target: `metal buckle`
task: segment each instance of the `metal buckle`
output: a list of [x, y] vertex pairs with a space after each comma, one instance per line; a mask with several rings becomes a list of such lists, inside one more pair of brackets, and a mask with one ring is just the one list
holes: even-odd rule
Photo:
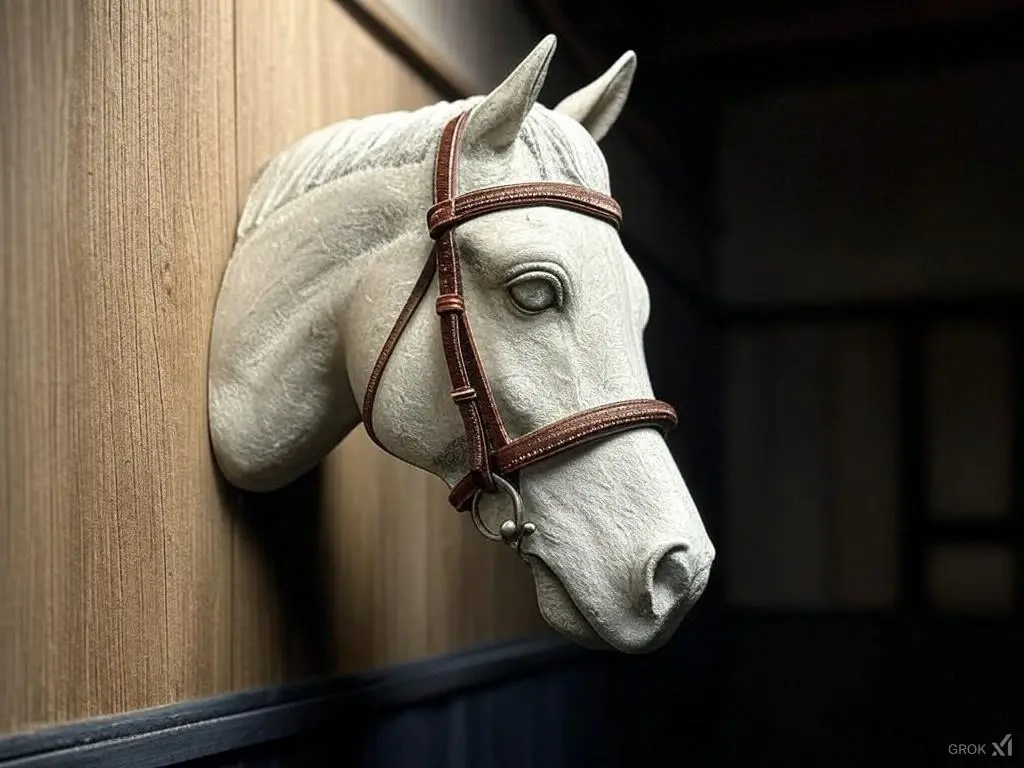
[[471, 509], [471, 517], [476, 528], [485, 538], [494, 541], [503, 541], [510, 546], [516, 548], [524, 537], [532, 535], [536, 530], [535, 523], [522, 521], [523, 511], [523, 502], [521, 496], [513, 485], [496, 473], [492, 477], [498, 490], [505, 493], [513, 503], [513, 517], [502, 522], [497, 534], [487, 528], [480, 517], [479, 504], [483, 491], [478, 490], [473, 498]]

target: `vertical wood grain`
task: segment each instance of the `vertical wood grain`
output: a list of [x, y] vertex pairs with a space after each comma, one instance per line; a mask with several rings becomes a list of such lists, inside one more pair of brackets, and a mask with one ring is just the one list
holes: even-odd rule
[[[245, 495], [223, 485], [211, 460], [206, 421], [207, 346], [216, 295], [231, 248], [238, 211], [257, 168], [289, 142], [332, 121], [431, 103], [438, 97], [331, 0], [265, 3], [254, 0], [155, 0], [121, 3], [14, 0], [0, 3], [0, 318], [0, 434], [0, 733], [153, 706], [305, 676], [385, 665], [541, 630], [529, 572], [510, 552], [483, 540], [447, 505], [442, 483], [379, 452], [359, 429], [326, 461], [321, 471], [284, 495]], [[327, 630], [295, 651], [296, 637], [318, 633]], [[252, 521], [275, 521], [254, 538]]]
[[205, 399], [206, 348], [217, 281], [227, 255], [236, 207], [234, 164], [232, 3], [165, 0], [123, 4], [27, 0], [0, 5], [0, 90], [4, 99], [0, 136], [3, 329], [1, 499], [3, 540], [0, 567], [0, 731], [145, 707], [225, 689], [230, 684], [230, 528], [223, 515], [207, 442]]

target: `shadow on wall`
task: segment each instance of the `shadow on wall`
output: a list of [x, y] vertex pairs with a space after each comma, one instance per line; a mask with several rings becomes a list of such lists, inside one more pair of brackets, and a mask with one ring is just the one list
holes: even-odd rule
[[333, 620], [336, 596], [330, 575], [333, 571], [325, 536], [322, 469], [315, 468], [292, 483], [276, 491], [257, 493], [238, 490], [218, 474], [219, 488], [224, 506], [230, 513], [243, 545], [255, 553], [275, 593], [281, 647], [275, 651], [280, 653], [285, 678], [290, 680], [332, 674], [337, 670], [336, 653], [338, 646]]

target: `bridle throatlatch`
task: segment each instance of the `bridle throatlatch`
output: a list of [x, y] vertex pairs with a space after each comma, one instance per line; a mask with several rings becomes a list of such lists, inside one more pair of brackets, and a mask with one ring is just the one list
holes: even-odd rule
[[[676, 411], [664, 401], [645, 399], [621, 401], [583, 411], [513, 439], [507, 433], [487, 379], [471, 331], [464, 296], [459, 256], [454, 237], [455, 228], [468, 220], [499, 211], [534, 206], [558, 207], [599, 219], [619, 228], [622, 210], [613, 198], [582, 186], [557, 182], [531, 182], [490, 187], [455, 196], [460, 143], [469, 114], [467, 110], [448, 122], [442, 132], [435, 163], [434, 204], [427, 210], [427, 224], [434, 246], [372, 369], [363, 401], [363, 421], [368, 436], [384, 450], [373, 429], [373, 405], [381, 377], [404, 330], [437, 274], [439, 294], [434, 305], [440, 320], [441, 340], [452, 387], [451, 396], [460, 413], [467, 440], [469, 471], [451, 490], [448, 501], [460, 512], [469, 510], [477, 529], [488, 539], [505, 542], [515, 548], [536, 529], [534, 524], [523, 519], [523, 502], [513, 480], [520, 470], [562, 452], [629, 429], [655, 426], [665, 432], [677, 425]], [[483, 523], [477, 508], [483, 493], [504, 492], [513, 504], [513, 515], [494, 533]]]

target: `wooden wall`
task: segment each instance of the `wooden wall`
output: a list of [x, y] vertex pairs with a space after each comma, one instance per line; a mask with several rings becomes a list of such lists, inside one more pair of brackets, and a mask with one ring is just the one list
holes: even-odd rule
[[358, 429], [320, 469], [281, 493], [249, 496], [223, 485], [209, 451], [205, 414], [206, 349], [219, 280], [231, 249], [235, 220], [255, 170], [289, 141], [332, 121], [394, 109], [415, 108], [438, 98], [408, 69], [330, 0], [158, 0], [124, 3], [6, 0], [0, 6], [0, 360], [0, 435], [0, 733], [146, 707], [315, 674], [330, 674], [383, 665], [542, 630], [528, 572], [510, 553], [483, 540], [446, 505], [441, 483], [378, 452]]

